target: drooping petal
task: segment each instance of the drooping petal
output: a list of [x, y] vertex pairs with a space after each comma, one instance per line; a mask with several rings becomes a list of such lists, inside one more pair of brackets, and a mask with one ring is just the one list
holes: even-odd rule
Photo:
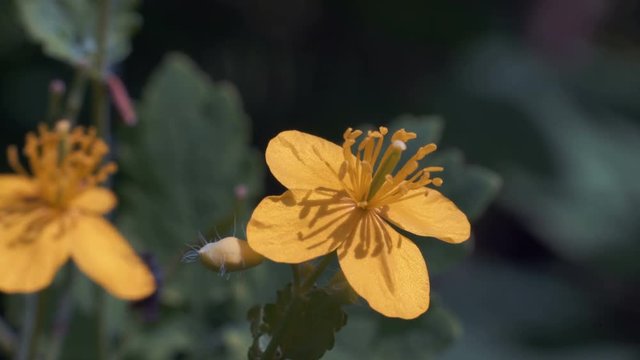
[[25, 176], [9, 174], [2, 174], [0, 177], [0, 204], [9, 201], [30, 196], [35, 196], [37, 192], [37, 186], [35, 182], [29, 178]]
[[379, 213], [386, 220], [409, 232], [422, 236], [434, 237], [450, 243], [460, 243], [470, 238], [470, 224], [465, 214], [451, 201], [439, 192], [432, 189], [424, 188], [410, 191], [402, 200], [387, 205], [381, 208]]
[[283, 131], [270, 141], [266, 150], [266, 161], [274, 177], [288, 189], [310, 189], [325, 188], [338, 190], [343, 188], [338, 176], [340, 168], [344, 160], [343, 151], [341, 147], [319, 137], [297, 131]]
[[9, 218], [3, 218], [0, 224], [0, 273], [0, 291], [11, 293], [27, 293], [39, 291], [50, 285], [59, 269], [67, 260], [69, 256], [69, 242], [66, 236], [68, 229], [73, 225], [59, 217], [54, 217], [44, 211], [37, 209], [33, 211], [18, 215], [13, 215]]
[[99, 187], [94, 187], [83, 192], [72, 200], [70, 207], [98, 215], [102, 215], [107, 213], [113, 209], [117, 203], [117, 200], [113, 192], [105, 188]]
[[350, 232], [357, 223], [360, 216], [358, 211], [354, 211], [353, 202], [345, 198], [346, 194], [339, 192], [327, 192], [316, 190], [290, 190], [279, 196], [273, 196], [263, 199], [254, 211], [247, 227], [247, 236], [250, 246], [257, 252], [274, 261], [288, 263], [300, 263], [326, 254], [332, 251], [345, 240]]
[[416, 318], [427, 310], [429, 305], [429, 282], [426, 264], [420, 251], [416, 245], [396, 231], [373, 213], [368, 213], [359, 224], [350, 245], [346, 243], [338, 249], [338, 256], [340, 265], [347, 280], [355, 291], [366, 300], [373, 309], [386, 316], [408, 319]]
[[155, 290], [155, 282], [153, 276], [148, 268], [130, 245], [114, 227], [102, 217], [85, 215], [80, 217], [73, 233], [71, 253], [73, 259], [81, 270], [89, 277], [116, 297], [127, 300], [136, 300], [144, 298], [152, 294]]

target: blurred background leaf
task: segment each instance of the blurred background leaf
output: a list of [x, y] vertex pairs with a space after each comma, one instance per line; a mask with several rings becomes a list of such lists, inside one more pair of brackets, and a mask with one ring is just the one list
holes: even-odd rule
[[[500, 109], [515, 109], [504, 126], [511, 129], [521, 123], [537, 135], [537, 140], [529, 138], [519, 149], [527, 152], [520, 155], [515, 144], [507, 146], [508, 137], [514, 137], [514, 131], [509, 130], [501, 134], [492, 134], [491, 138], [501, 142], [509, 150], [499, 155], [485, 153], [481, 155], [501, 170], [505, 178], [505, 191], [500, 202], [520, 218], [549, 247], [565, 258], [575, 261], [599, 264], [609, 269], [629, 274], [637, 270], [636, 262], [627, 261], [616, 263], [610, 260], [626, 253], [637, 253], [640, 249], [637, 239], [640, 232], [633, 210], [635, 204], [640, 203], [640, 185], [636, 180], [640, 173], [640, 168], [634, 158], [640, 151], [640, 130], [622, 115], [606, 109], [596, 103], [588, 103], [566, 83], [562, 82], [554, 70], [525, 48], [520, 47], [505, 39], [490, 38], [473, 46], [471, 52], [462, 60], [451, 87], [465, 98], [472, 96], [484, 103], [500, 104], [493, 109], [479, 106], [480, 101], [470, 102], [461, 107], [456, 101], [455, 119], [459, 122], [482, 111], [481, 125], [498, 129], [506, 119]], [[522, 155], [538, 153], [540, 158], [534, 159]], [[442, 108], [449, 112], [449, 103]]]
[[[172, 54], [167, 56], [151, 78], [145, 89], [139, 108], [140, 124], [133, 128], [121, 128], [118, 147], [120, 171], [116, 189], [121, 200], [117, 221], [120, 227], [130, 240], [149, 250], [159, 259], [166, 282], [161, 299], [162, 305], [173, 309], [193, 322], [191, 326], [201, 330], [186, 333], [168, 323], [165, 330], [156, 329], [144, 336], [165, 336], [169, 333], [181, 334], [193, 343], [200, 344], [189, 348], [196, 354], [203, 348], [208, 332], [206, 318], [208, 312], [235, 299], [239, 301], [238, 312], [248, 299], [247, 277], [232, 282], [216, 281], [216, 276], [198, 264], [179, 264], [187, 245], [201, 246], [201, 241], [215, 241], [216, 237], [236, 234], [243, 239], [248, 206], [261, 191], [263, 168], [259, 153], [249, 146], [250, 125], [237, 91], [231, 84], [223, 82], [213, 83], [186, 55]], [[183, 341], [178, 341], [173, 348], [165, 342], [166, 356], [182, 352]], [[239, 186], [245, 187], [246, 194], [236, 194]], [[140, 345], [132, 344], [132, 352], [140, 351]], [[224, 319], [232, 314], [224, 313], [215, 315]]]
[[[41, 0], [20, 0], [16, 2], [22, 22], [26, 31], [33, 39], [41, 44], [45, 53], [51, 57], [73, 65], [82, 64], [91, 64], [97, 49], [97, 41], [96, 36], [99, 1], [71, 0], [59, 0], [55, 1]], [[113, 64], [122, 60], [131, 52], [130, 38], [134, 31], [140, 27], [141, 17], [133, 11], [137, 4], [138, 0], [114, 0], [109, 2], [111, 10], [108, 35], [107, 53], [108, 63]]]

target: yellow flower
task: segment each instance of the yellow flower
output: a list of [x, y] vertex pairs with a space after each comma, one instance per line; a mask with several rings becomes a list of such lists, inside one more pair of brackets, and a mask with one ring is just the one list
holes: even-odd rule
[[373, 309], [389, 317], [414, 318], [425, 312], [429, 305], [429, 282], [426, 264], [418, 247], [395, 229], [392, 225], [418, 235], [434, 237], [450, 243], [461, 243], [470, 237], [470, 224], [465, 215], [449, 200], [437, 191], [424, 186], [432, 184], [438, 186], [442, 184], [441, 178], [431, 178], [431, 173], [444, 170], [438, 166], [419, 169], [418, 161], [437, 149], [434, 144], [425, 145], [398, 170], [394, 171], [408, 142], [417, 135], [401, 129], [392, 135], [391, 141], [381, 157], [384, 137], [388, 131], [383, 126], [378, 131], [371, 131], [358, 145], [354, 155], [352, 148], [362, 131], [349, 129], [344, 134], [344, 143], [342, 147], [315, 136], [296, 131], [284, 131], [270, 141], [266, 151], [266, 161], [272, 173], [288, 190], [283, 195], [264, 198], [253, 213], [247, 229], [248, 241], [253, 249], [274, 261], [288, 263], [300, 263], [336, 251], [340, 265], [347, 280], [356, 292], [366, 300]]
[[50, 285], [58, 270], [71, 257], [83, 272], [113, 295], [123, 299], [132, 300], [146, 297], [155, 290], [155, 281], [147, 267], [123, 237], [103, 216], [114, 208], [117, 200], [112, 192], [98, 185], [106, 180], [117, 169], [113, 163], [102, 165], [103, 158], [108, 152], [108, 146], [97, 137], [94, 128], [87, 131], [79, 127], [70, 130], [69, 122], [61, 121], [54, 132], [41, 125], [37, 134], [28, 133], [24, 153], [27, 158], [31, 174], [26, 171], [19, 162], [17, 148], [10, 147], [8, 153], [9, 163], [17, 174], [0, 174], [0, 270], [0, 291], [12, 293], [25, 293], [38, 291]]

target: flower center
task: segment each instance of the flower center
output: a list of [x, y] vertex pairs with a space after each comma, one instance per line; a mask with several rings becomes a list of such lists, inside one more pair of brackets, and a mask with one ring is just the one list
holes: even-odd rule
[[359, 130], [347, 129], [344, 134], [343, 152], [344, 161], [341, 167], [339, 176], [346, 191], [358, 207], [365, 209], [373, 209], [402, 199], [409, 191], [423, 187], [430, 184], [440, 187], [444, 181], [440, 178], [431, 178], [431, 173], [444, 171], [442, 167], [426, 167], [419, 170], [419, 161], [437, 149], [436, 144], [429, 144], [420, 148], [398, 171], [394, 173], [401, 159], [403, 152], [407, 150], [406, 142], [416, 138], [416, 134], [402, 129], [397, 131], [392, 135], [390, 143], [381, 156], [384, 139], [388, 132], [388, 128], [380, 127], [378, 131], [368, 131], [367, 136], [360, 141], [355, 152], [352, 152], [352, 147], [363, 133]]
[[50, 130], [44, 125], [39, 126], [37, 134], [31, 133], [27, 134], [24, 152], [31, 174], [22, 166], [19, 160], [17, 148], [13, 146], [9, 147], [8, 152], [9, 163], [16, 173], [26, 176], [32, 176], [39, 186], [41, 200], [56, 208], [64, 208], [70, 201], [88, 188], [94, 187], [103, 182], [116, 170], [116, 165], [110, 162], [102, 165], [104, 156], [108, 153], [109, 149], [102, 139], [97, 138], [96, 131], [93, 127], [87, 130], [81, 127], [71, 129], [69, 123], [65, 120], [58, 122], [55, 129]]

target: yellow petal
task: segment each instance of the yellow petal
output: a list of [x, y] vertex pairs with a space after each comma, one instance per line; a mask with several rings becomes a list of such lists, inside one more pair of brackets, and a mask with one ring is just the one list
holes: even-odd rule
[[340, 167], [344, 160], [342, 148], [337, 145], [318, 137], [298, 131], [284, 131], [270, 141], [266, 151], [266, 161], [275, 178], [289, 189], [314, 189], [318, 188], [343, 189], [338, 177]]
[[113, 193], [113, 192], [105, 188], [99, 187], [94, 187], [83, 192], [71, 201], [70, 206], [81, 210], [99, 215], [105, 214], [111, 211], [117, 204], [117, 199]]
[[11, 293], [27, 293], [39, 291], [51, 284], [58, 270], [67, 260], [69, 256], [69, 244], [67, 232], [72, 225], [60, 218], [52, 218], [39, 209], [8, 219], [4, 217], [4, 223], [0, 223], [0, 276], [0, 291]]
[[358, 226], [352, 244], [338, 249], [339, 263], [347, 280], [354, 290], [367, 301], [372, 308], [385, 316], [409, 319], [415, 318], [427, 311], [429, 304], [429, 282], [426, 264], [418, 247], [387, 224], [375, 214], [369, 213]]
[[37, 187], [36, 183], [26, 176], [16, 175], [0, 175], [0, 202], [9, 201], [12, 199], [37, 195]]
[[247, 236], [249, 244], [255, 251], [274, 261], [288, 263], [298, 263], [327, 254], [333, 250], [344, 241], [358, 220], [358, 214], [353, 211], [354, 207], [353, 202], [342, 202], [346, 194], [338, 192], [329, 192], [310, 190], [290, 190], [279, 196], [273, 196], [265, 198], [254, 211], [247, 227]]
[[451, 201], [436, 190], [424, 188], [410, 191], [402, 200], [385, 206], [380, 211], [380, 215], [388, 221], [409, 232], [422, 236], [434, 237], [450, 243], [460, 243], [470, 238], [470, 224], [465, 214]]
[[155, 281], [149, 269], [119, 232], [111, 224], [101, 217], [93, 216], [80, 216], [73, 234], [73, 241], [71, 251], [72, 257], [80, 269], [89, 277], [116, 297], [127, 300], [137, 300], [151, 295], [155, 290]]

